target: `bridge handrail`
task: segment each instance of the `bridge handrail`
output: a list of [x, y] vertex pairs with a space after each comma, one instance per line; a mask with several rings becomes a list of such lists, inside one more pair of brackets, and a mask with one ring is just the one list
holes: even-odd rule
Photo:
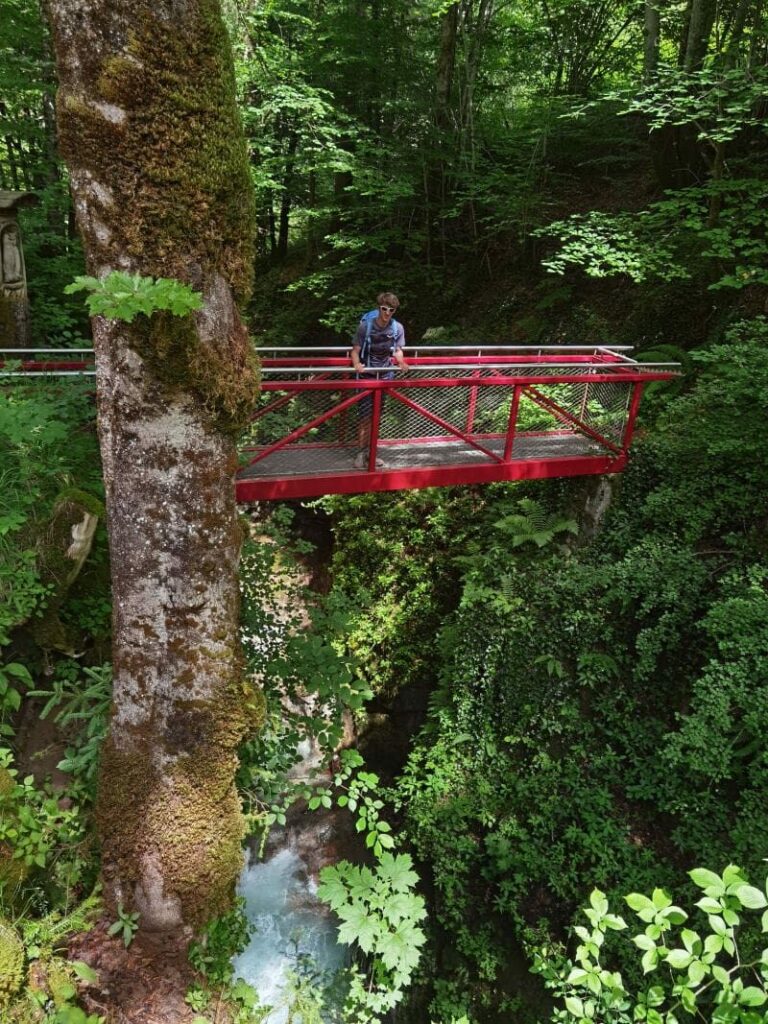
[[[400, 374], [407, 374], [409, 369], [420, 370], [464, 370], [473, 366], [487, 370], [496, 369], [504, 370], [517, 369], [536, 370], [537, 364], [552, 369], [571, 370], [575, 368], [600, 371], [604, 373], [610, 370], [653, 373], [657, 371], [673, 373], [680, 364], [672, 362], [636, 363], [625, 364], [572, 362], [523, 363], [515, 362], [491, 363], [431, 363], [409, 366], [402, 369], [393, 366], [369, 367], [365, 372], [372, 375], [390, 373], [394, 370]], [[327, 364], [322, 365], [298, 366], [294, 367], [286, 366], [275, 367], [262, 365], [261, 372], [276, 375], [292, 373], [324, 373], [331, 369], [334, 373], [353, 374], [357, 372], [354, 367], [341, 364]]]

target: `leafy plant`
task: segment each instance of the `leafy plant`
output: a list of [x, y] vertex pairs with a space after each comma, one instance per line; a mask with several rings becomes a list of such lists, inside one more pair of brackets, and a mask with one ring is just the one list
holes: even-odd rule
[[526, 543], [532, 543], [540, 549], [552, 541], [560, 533], [567, 532], [573, 534], [579, 532], [576, 521], [548, 512], [539, 501], [529, 498], [522, 498], [517, 503], [521, 512], [505, 516], [494, 523], [494, 527], [510, 538], [514, 548]]
[[[610, 214], [597, 211], [574, 215], [567, 220], [554, 222], [536, 232], [541, 235], [554, 235], [559, 241], [557, 252], [542, 262], [552, 273], [563, 274], [570, 267], [580, 267], [589, 277], [602, 278], [623, 273], [637, 283], [655, 278], [667, 281], [693, 279], [703, 262], [710, 261], [719, 276], [708, 287], [713, 290], [727, 288], [740, 289], [753, 284], [766, 284], [766, 239], [768, 182], [755, 178], [712, 181], [705, 185], [667, 192], [664, 199], [637, 213]], [[714, 220], [710, 214], [716, 202], [719, 216]]]
[[656, 888], [650, 897], [632, 892], [625, 901], [646, 927], [631, 940], [642, 953], [643, 975], [655, 974], [653, 983], [629, 988], [619, 971], [610, 970], [607, 933], [624, 931], [628, 926], [622, 917], [612, 914], [604, 894], [595, 889], [590, 897], [590, 907], [584, 911], [590, 927], [577, 926], [575, 932], [580, 941], [573, 962], [545, 948], [537, 950], [534, 968], [563, 1003], [551, 1017], [560, 1024], [571, 1021], [588, 1022], [599, 1020], [619, 1024], [645, 1020], [650, 1024], [675, 1024], [682, 1014], [701, 1017], [717, 1024], [753, 1024], [764, 1019], [760, 1010], [768, 1001], [768, 950], [746, 957], [739, 949], [737, 930], [746, 911], [763, 910], [761, 931], [768, 932], [768, 891], [750, 885], [740, 868], [729, 865], [721, 876], [703, 867], [689, 872], [694, 885], [704, 893], [695, 904], [706, 922], [697, 929], [688, 926], [689, 916], [663, 889]]
[[165, 310], [176, 316], [184, 316], [203, 307], [202, 297], [187, 285], [175, 279], [145, 277], [120, 271], [113, 271], [103, 277], [80, 276], [64, 289], [67, 295], [83, 290], [89, 293], [86, 299], [90, 314], [131, 322], [139, 314], [150, 316], [157, 311]]
[[32, 868], [44, 868], [49, 865], [49, 860], [57, 843], [74, 844], [82, 839], [83, 822], [76, 808], [61, 809], [58, 798], [51, 793], [36, 788], [33, 776], [29, 775], [20, 780], [10, 749], [0, 747], [0, 842], [6, 842], [11, 849], [13, 858]]
[[108, 934], [111, 936], [121, 935], [126, 948], [130, 945], [139, 927], [140, 914], [137, 911], [132, 913], [126, 910], [120, 901], [117, 908], [117, 920], [112, 923], [108, 929]]
[[109, 662], [96, 667], [81, 666], [73, 660], [57, 664], [50, 688], [30, 690], [28, 696], [46, 699], [39, 716], [42, 720], [51, 715], [54, 722], [64, 730], [66, 735], [77, 735], [77, 742], [67, 747], [64, 758], [57, 765], [58, 769], [72, 775], [74, 793], [87, 799], [94, 799], [101, 747], [107, 731], [107, 719], [111, 698], [112, 667]]
[[209, 922], [201, 938], [190, 945], [189, 952], [189, 960], [193, 967], [203, 975], [212, 986], [227, 986], [232, 980], [232, 958], [242, 951], [248, 943], [251, 927], [244, 913], [245, 900], [240, 897], [231, 911]]
[[400, 1002], [420, 958], [420, 948], [427, 939], [418, 924], [427, 916], [424, 901], [414, 890], [419, 877], [412, 869], [412, 860], [408, 854], [394, 855], [384, 851], [374, 868], [354, 866], [345, 860], [321, 870], [318, 894], [340, 918], [339, 941], [360, 950], [365, 956], [365, 968], [354, 967], [351, 971], [350, 989], [347, 1001], [347, 1012], [359, 1022], [376, 1020]]

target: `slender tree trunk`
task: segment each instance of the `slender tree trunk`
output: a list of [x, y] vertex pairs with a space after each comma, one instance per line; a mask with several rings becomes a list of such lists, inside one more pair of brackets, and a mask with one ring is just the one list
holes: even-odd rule
[[687, 35], [685, 45], [685, 54], [683, 62], [684, 69], [689, 72], [700, 70], [706, 54], [716, 12], [716, 0], [690, 0]]
[[291, 197], [293, 184], [295, 160], [298, 144], [298, 136], [295, 131], [291, 131], [289, 136], [280, 206], [277, 256], [279, 260], [286, 260], [288, 250], [291, 202]]
[[658, 4], [661, 0], [645, 0], [644, 13], [644, 82], [649, 82], [655, 74], [658, 68], [660, 33], [660, 18]]
[[255, 397], [256, 379], [247, 335], [235, 303], [249, 292], [252, 261], [252, 203], [246, 152], [239, 128], [229, 47], [217, 0], [49, 0], [59, 78], [58, 121], [62, 152], [69, 166], [76, 210], [91, 273], [101, 275], [114, 269], [179, 278], [203, 293], [204, 309], [184, 319], [158, 313], [127, 323], [94, 317], [99, 432], [107, 500], [114, 609], [114, 698], [110, 732], [103, 757], [98, 808], [106, 899], [140, 913], [140, 928], [186, 938], [202, 921], [228, 907], [241, 863], [242, 820], [233, 781], [237, 745], [246, 727], [243, 669], [238, 637], [238, 564], [242, 536], [232, 489], [236, 460], [235, 435]]
[[270, 245], [270, 256], [274, 259], [277, 253], [277, 219], [275, 215], [274, 204], [274, 197], [270, 194], [267, 213], [268, 221], [268, 233]]
[[445, 206], [449, 187], [445, 154], [451, 143], [455, 126], [451, 111], [451, 99], [453, 91], [459, 18], [459, 3], [452, 3], [441, 15], [436, 69], [434, 119], [435, 129], [435, 151], [424, 168], [423, 179], [424, 183], [425, 223], [427, 243], [427, 265], [432, 266], [432, 246], [433, 216], [438, 218], [441, 258], [445, 263], [446, 243], [445, 221], [440, 215]]
[[450, 100], [452, 91], [455, 62], [459, 7], [458, 3], [453, 3], [444, 12], [441, 19], [440, 38], [436, 74], [435, 109], [435, 123], [441, 131], [448, 131], [451, 123], [450, 112]]

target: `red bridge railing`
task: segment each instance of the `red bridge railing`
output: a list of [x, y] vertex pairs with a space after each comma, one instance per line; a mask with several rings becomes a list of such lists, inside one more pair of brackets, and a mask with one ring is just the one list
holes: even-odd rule
[[[349, 363], [348, 349], [262, 349], [262, 392], [243, 451], [248, 461], [237, 476], [237, 495], [240, 502], [345, 493], [613, 472], [624, 469], [644, 384], [675, 376], [674, 364], [643, 364], [630, 359], [627, 348], [523, 347], [443, 348], [406, 348], [407, 369], [372, 371], [358, 381]], [[358, 467], [358, 420], [369, 417], [372, 426], [362, 469]]]

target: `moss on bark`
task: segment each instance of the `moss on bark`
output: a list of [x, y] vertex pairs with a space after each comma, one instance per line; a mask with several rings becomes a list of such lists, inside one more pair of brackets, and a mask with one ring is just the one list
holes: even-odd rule
[[97, 819], [102, 833], [105, 871], [112, 873], [107, 890], [121, 892], [124, 905], [140, 909], [143, 897], [140, 891], [149, 870], [159, 878], [173, 880], [173, 891], [163, 891], [162, 899], [180, 904], [182, 919], [194, 929], [232, 907], [232, 882], [242, 868], [243, 821], [233, 780], [236, 767], [235, 749], [245, 732], [260, 728], [264, 719], [263, 696], [244, 682], [233, 686], [224, 706], [204, 701], [178, 701], [166, 727], [166, 751], [172, 760], [158, 766], [156, 744], [135, 742], [129, 750], [118, 750], [111, 739], [106, 745], [102, 760], [102, 774]]
[[25, 963], [24, 948], [20, 938], [13, 927], [6, 921], [0, 919], [0, 1007], [7, 1006], [20, 989], [24, 979], [24, 967]]
[[[63, 89], [58, 100], [61, 150], [72, 167], [81, 167], [88, 181], [89, 213], [82, 220], [90, 268], [130, 266], [147, 275], [177, 278], [202, 292], [208, 306], [217, 304], [217, 280], [224, 280], [241, 304], [250, 294], [253, 270], [254, 203], [246, 147], [239, 124], [230, 44], [216, 0], [201, 0], [187, 5], [190, 12], [185, 18], [164, 17], [150, 0], [135, 0], [130, 16], [104, 8], [99, 34], [121, 42], [110, 52], [94, 52], [81, 73], [87, 92]], [[239, 320], [226, 325], [225, 336], [201, 342], [199, 329], [205, 314], [183, 319], [157, 313], [145, 328], [132, 333], [136, 347], [166, 389], [197, 394], [207, 414], [224, 433], [237, 434], [244, 426], [258, 394], [258, 365], [246, 331]], [[124, 39], [119, 37], [128, 20], [133, 28]]]
[[259, 703], [244, 684], [238, 643], [237, 570], [240, 532], [231, 484], [238, 460], [232, 439], [252, 408], [259, 382], [253, 352], [233, 300], [245, 301], [251, 285], [253, 205], [247, 154], [238, 123], [231, 53], [217, 0], [101, 0], [75, 5], [66, 0], [50, 0], [59, 78], [59, 127], [91, 273], [119, 269], [182, 280], [203, 294], [203, 309], [183, 319], [160, 313], [128, 323], [94, 318], [99, 394], [99, 425], [107, 495], [114, 594], [114, 706], [109, 740], [103, 755], [97, 817], [102, 839], [106, 903], [141, 911], [143, 927], [173, 932], [195, 927], [230, 904], [241, 860], [242, 818], [234, 785], [235, 749]]
[[102, 5], [102, 24], [94, 26], [100, 39], [115, 38], [117, 21], [131, 25], [131, 31], [111, 53], [94, 50], [90, 63], [81, 73], [88, 90], [87, 98], [67, 90], [61, 97], [59, 123], [62, 153], [73, 166], [85, 165], [101, 186], [101, 203], [97, 193], [95, 215], [101, 213], [109, 235], [91, 238], [90, 258], [109, 260], [115, 252], [143, 267], [143, 273], [177, 278], [199, 288], [208, 269], [215, 268], [233, 287], [239, 300], [246, 299], [252, 283], [254, 210], [245, 143], [239, 126], [231, 50], [217, 0], [203, 0], [189, 5], [184, 18], [164, 17], [152, 0], [134, 0], [130, 14]]
[[202, 343], [192, 317], [177, 317], [165, 312], [157, 312], [150, 318], [140, 317], [136, 348], [147, 362], [169, 397], [181, 390], [190, 391], [198, 397], [202, 409], [209, 422], [223, 432], [236, 438], [242, 432], [253, 410], [259, 384], [258, 360], [243, 328], [240, 357], [233, 361], [231, 354], [223, 355], [213, 347]]

